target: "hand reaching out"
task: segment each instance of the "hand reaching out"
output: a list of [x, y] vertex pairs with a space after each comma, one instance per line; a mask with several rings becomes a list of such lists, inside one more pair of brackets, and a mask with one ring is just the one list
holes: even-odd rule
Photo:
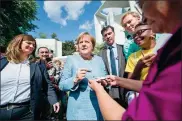
[[102, 85], [100, 85], [102, 84], [95, 80], [89, 80], [89, 86], [95, 91], [97, 91], [101, 89], [101, 90], [104, 89]]

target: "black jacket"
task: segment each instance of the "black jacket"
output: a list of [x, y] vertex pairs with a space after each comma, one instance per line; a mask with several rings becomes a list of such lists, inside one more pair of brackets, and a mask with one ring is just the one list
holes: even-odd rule
[[[56, 94], [54, 89], [51, 83], [46, 69], [44, 63], [30, 63], [30, 87], [31, 85], [30, 94], [31, 92], [30, 99], [31, 109], [33, 113], [33, 118], [37, 120], [41, 118], [40, 117], [41, 111], [44, 105], [43, 104], [45, 103], [42, 103], [44, 98], [47, 97], [51, 105], [56, 104], [54, 103], [58, 102]], [[4, 57], [0, 59], [0, 72], [8, 63], [6, 57]]]

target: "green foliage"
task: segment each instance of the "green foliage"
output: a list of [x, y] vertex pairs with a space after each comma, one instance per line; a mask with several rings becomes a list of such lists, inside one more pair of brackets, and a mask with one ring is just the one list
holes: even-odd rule
[[101, 50], [103, 49], [104, 45], [104, 43], [98, 44], [100, 43], [96, 43], [93, 53], [97, 55], [98, 55]]
[[0, 15], [0, 45], [5, 46], [7, 46], [8, 42], [15, 36], [22, 33], [26, 33], [35, 29], [36, 28], [38, 27], [32, 23], [32, 21], [37, 20], [36, 14], [37, 12], [37, 7], [38, 7], [35, 0], [3, 0], [2, 2], [1, 0]]
[[59, 40], [56, 33], [53, 32], [51, 35], [51, 38], [55, 39], [59, 41]]
[[62, 54], [63, 56], [72, 55], [75, 51], [74, 42], [72, 41], [66, 41], [62, 43]]
[[56, 39], [57, 38], [57, 34], [56, 33], [52, 33], [51, 36], [51, 38]]
[[45, 33], [41, 32], [39, 34], [39, 38], [46, 39], [47, 37], [47, 35]]

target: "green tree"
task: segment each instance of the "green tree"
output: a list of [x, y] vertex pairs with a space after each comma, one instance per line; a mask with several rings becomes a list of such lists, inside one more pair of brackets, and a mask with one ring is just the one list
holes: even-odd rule
[[101, 50], [103, 49], [104, 45], [104, 43], [98, 44], [100, 43], [96, 43], [93, 53], [97, 55], [98, 55]]
[[51, 36], [51, 38], [56, 39], [57, 38], [57, 34], [56, 33], [52, 33]]
[[51, 38], [55, 39], [59, 41], [59, 40], [56, 33], [52, 33], [51, 36]]
[[39, 28], [37, 26], [32, 23], [32, 21], [37, 20], [38, 20], [36, 16], [37, 10], [37, 4], [35, 0], [27, 0], [29, 1], [23, 0], [2, 0], [0, 4], [1, 4], [0, 9], [0, 45], [5, 46], [7, 46], [8, 42], [15, 36], [22, 33], [26, 33], [30, 31], [35, 30], [35, 28]]
[[39, 37], [44, 39], [48, 37], [47, 36], [45, 33], [41, 32], [39, 33]]
[[72, 41], [66, 41], [62, 43], [62, 54], [63, 56], [72, 55], [73, 53], [74, 52], [75, 52], [74, 42]]

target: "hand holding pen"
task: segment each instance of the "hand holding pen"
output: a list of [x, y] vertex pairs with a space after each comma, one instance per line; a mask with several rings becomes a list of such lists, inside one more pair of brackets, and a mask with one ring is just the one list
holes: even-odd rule
[[80, 81], [85, 78], [85, 76], [87, 72], [91, 72], [92, 71], [85, 68], [79, 68], [76, 74], [76, 79], [74, 81], [76, 84], [79, 80]]

